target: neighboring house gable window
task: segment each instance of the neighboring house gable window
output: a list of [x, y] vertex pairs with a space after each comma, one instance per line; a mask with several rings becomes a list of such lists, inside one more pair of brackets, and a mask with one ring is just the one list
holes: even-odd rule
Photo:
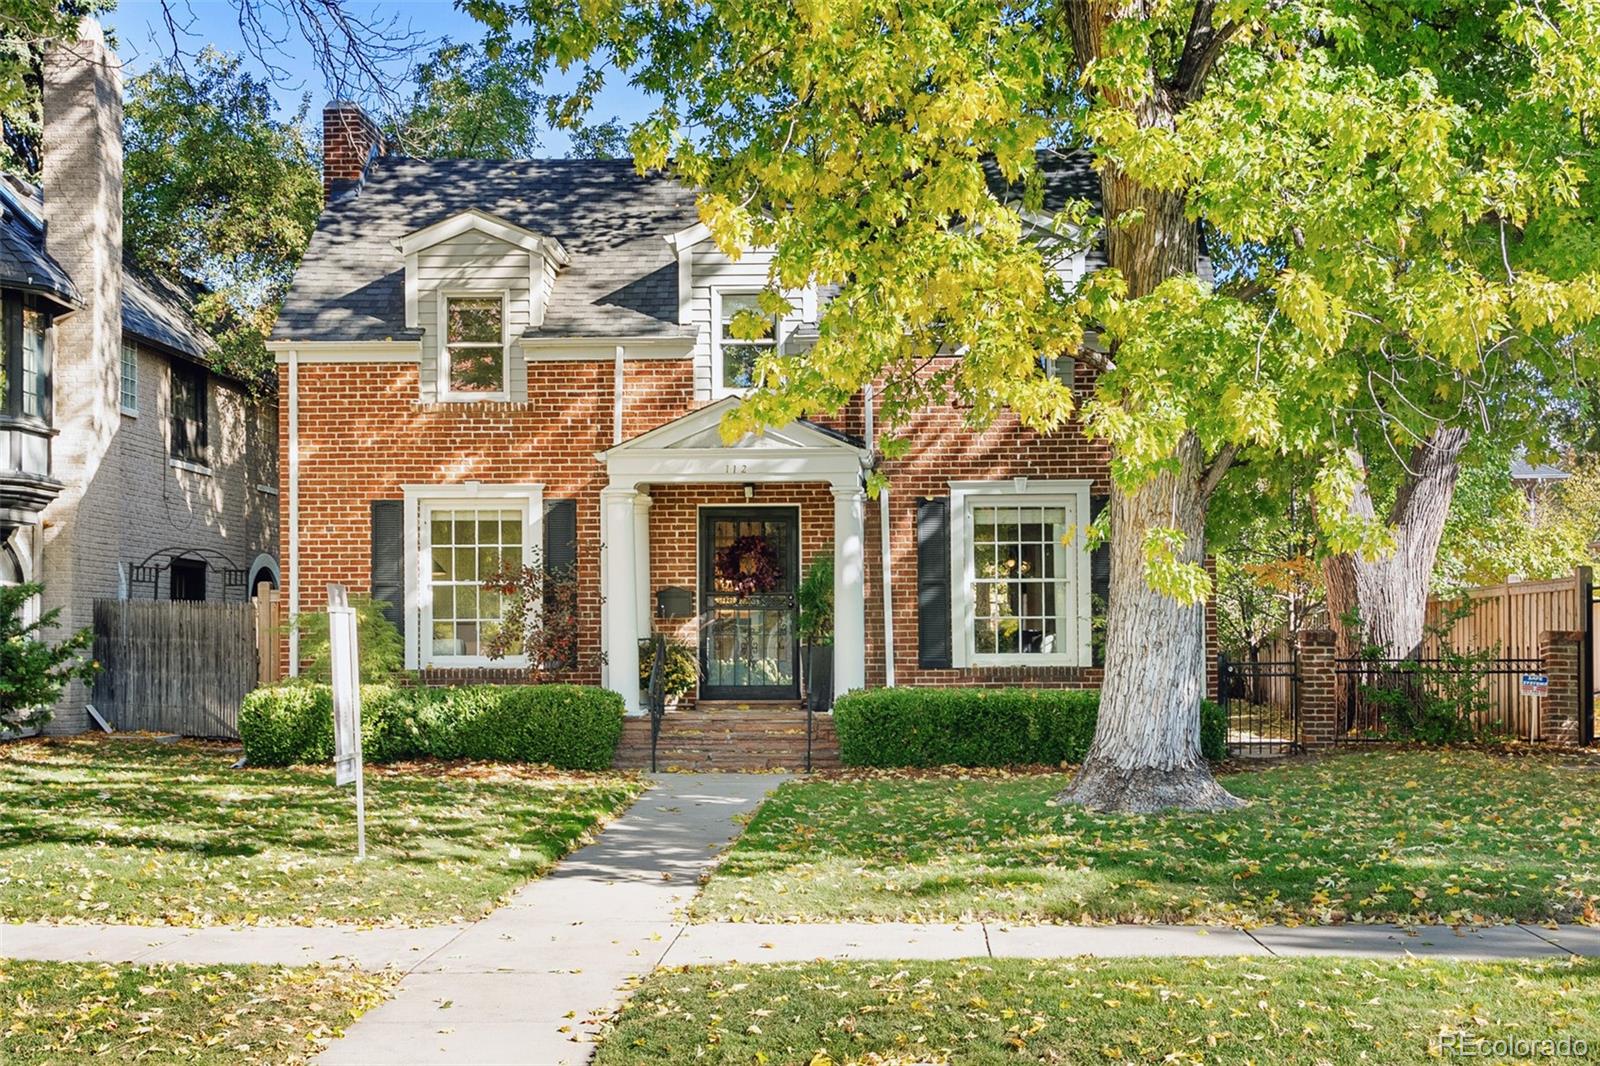
[[1088, 556], [1083, 533], [1089, 519], [1088, 482], [965, 482], [952, 485], [952, 572], [955, 585], [954, 642], [957, 666], [992, 665], [1090, 665]]
[[51, 414], [51, 370], [47, 334], [50, 324], [50, 315], [29, 305], [31, 298], [12, 294], [4, 299], [3, 321], [0, 325], [0, 409], [6, 413], [48, 422]]
[[121, 345], [120, 368], [120, 408], [124, 414], [138, 414], [138, 350], [134, 344], [125, 340]]
[[444, 356], [448, 395], [454, 398], [477, 399], [504, 395], [506, 391], [505, 375], [504, 296], [459, 296], [445, 298], [446, 343]]
[[206, 465], [208, 428], [207, 376], [204, 368], [184, 363], [174, 363], [171, 367], [171, 453], [173, 459], [202, 466]]
[[717, 326], [714, 337], [715, 373], [719, 389], [726, 393], [750, 388], [755, 385], [754, 371], [757, 360], [776, 347], [778, 322], [771, 316], [762, 315], [769, 322], [766, 334], [758, 339], [741, 339], [734, 336], [732, 326], [733, 318], [742, 312], [761, 313], [758, 292], [731, 292], [716, 290]]

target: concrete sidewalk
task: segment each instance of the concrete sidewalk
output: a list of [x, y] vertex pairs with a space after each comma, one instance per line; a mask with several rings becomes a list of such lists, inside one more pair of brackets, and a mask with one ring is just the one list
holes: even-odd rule
[[[1490, 960], [1574, 955], [1600, 958], [1600, 927], [1507, 925], [1462, 930], [1440, 926], [1356, 925], [1248, 928], [1157, 925], [1063, 926], [980, 922], [953, 924], [827, 922], [786, 924], [730, 923], [687, 924], [678, 919], [648, 920], [640, 938], [625, 935], [638, 923], [626, 916], [641, 902], [668, 898], [677, 907], [693, 894], [669, 883], [661, 887], [604, 883], [590, 891], [570, 889], [543, 895], [536, 920], [525, 921], [507, 912], [533, 907], [526, 894], [479, 925], [489, 931], [462, 938], [469, 927], [355, 930], [320, 927], [220, 927], [196, 929], [138, 926], [58, 926], [34, 924], [0, 926], [0, 956], [45, 960], [211, 964], [325, 964], [439, 973], [471, 972], [486, 955], [498, 973], [530, 972], [523, 953], [530, 933], [556, 947], [580, 943], [579, 926], [594, 939], [670, 966], [801, 961], [816, 959], [943, 959], [977, 957], [1293, 956], [1431, 957]], [[516, 923], [523, 935], [502, 934], [507, 921]]]
[[655, 968], [682, 929], [681, 909], [698, 890], [698, 880], [740, 830], [733, 817], [750, 811], [785, 778], [773, 775], [664, 775], [623, 817], [609, 824], [597, 842], [564, 859], [549, 875], [521, 890], [509, 905], [463, 930], [414, 963], [392, 999], [364, 1015], [316, 1061], [325, 1064], [553, 1064], [586, 1062], [592, 1050], [592, 1038], [633, 980]]

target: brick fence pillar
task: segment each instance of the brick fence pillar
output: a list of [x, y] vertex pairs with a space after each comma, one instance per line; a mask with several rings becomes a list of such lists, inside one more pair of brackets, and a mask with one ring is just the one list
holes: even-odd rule
[[1339, 711], [1336, 703], [1335, 636], [1333, 630], [1317, 629], [1300, 632], [1298, 639], [1300, 686], [1300, 742], [1307, 748], [1327, 746], [1335, 741]]
[[1574, 745], [1579, 741], [1580, 696], [1578, 691], [1579, 657], [1582, 645], [1582, 633], [1567, 631], [1545, 631], [1540, 634], [1539, 647], [1544, 671], [1549, 681], [1548, 690], [1539, 702], [1540, 739], [1552, 743]]

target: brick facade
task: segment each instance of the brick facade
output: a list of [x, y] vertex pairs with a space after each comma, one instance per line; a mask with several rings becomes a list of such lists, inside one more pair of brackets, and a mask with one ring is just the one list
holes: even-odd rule
[[[419, 401], [418, 367], [409, 363], [302, 363], [298, 370], [301, 610], [316, 610], [328, 582], [340, 582], [356, 592], [370, 592], [370, 501], [402, 498], [404, 485], [466, 483], [542, 483], [546, 499], [577, 500], [581, 661], [593, 664], [600, 648], [600, 492], [608, 482], [604, 465], [595, 455], [612, 444], [613, 366], [609, 361], [540, 361], [530, 363], [527, 403], [427, 403]], [[1109, 492], [1106, 451], [1072, 426], [1046, 438], [1004, 414], [982, 431], [966, 426], [962, 411], [949, 407], [926, 413], [906, 430], [912, 444], [908, 457], [882, 466], [888, 479], [896, 683], [903, 685], [1007, 685], [1098, 686], [1101, 669], [1048, 667], [925, 669], [918, 666], [916, 516], [919, 497], [948, 495], [951, 480], [1087, 479], [1096, 495]], [[741, 484], [656, 484], [649, 489], [650, 603], [660, 589], [674, 585], [697, 592], [698, 508], [744, 504]], [[625, 365], [624, 438], [630, 438], [696, 409], [691, 364], [680, 359], [629, 359]], [[824, 482], [755, 483], [752, 503], [793, 505], [800, 509], [803, 568], [833, 545], [834, 497]], [[866, 664], [869, 687], [886, 683], [881, 502], [869, 498], [865, 505]], [[428, 672], [433, 681], [513, 680], [521, 671], [465, 668]], [[860, 401], [825, 423], [859, 437], [866, 430]], [[697, 634], [692, 620], [657, 626], [692, 645]], [[288, 525], [288, 462], [280, 464], [280, 519]], [[288, 402], [280, 410], [280, 434], [287, 443]], [[280, 364], [280, 394], [288, 396], [287, 368]], [[579, 679], [599, 680], [587, 665]]]

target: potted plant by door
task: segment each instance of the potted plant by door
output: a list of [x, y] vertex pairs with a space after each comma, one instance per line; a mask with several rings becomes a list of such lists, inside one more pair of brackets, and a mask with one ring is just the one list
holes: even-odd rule
[[807, 707], [813, 711], [830, 711], [833, 699], [834, 591], [834, 571], [831, 551], [818, 556], [809, 567], [798, 590], [799, 616], [799, 635], [802, 643], [805, 673]]
[[[672, 711], [677, 708], [683, 697], [694, 691], [698, 680], [698, 661], [693, 649], [685, 643], [669, 637], [665, 642], [664, 684], [665, 710]], [[654, 643], [649, 639], [641, 639], [639, 643], [640, 687], [642, 693], [647, 690], [654, 659]]]

